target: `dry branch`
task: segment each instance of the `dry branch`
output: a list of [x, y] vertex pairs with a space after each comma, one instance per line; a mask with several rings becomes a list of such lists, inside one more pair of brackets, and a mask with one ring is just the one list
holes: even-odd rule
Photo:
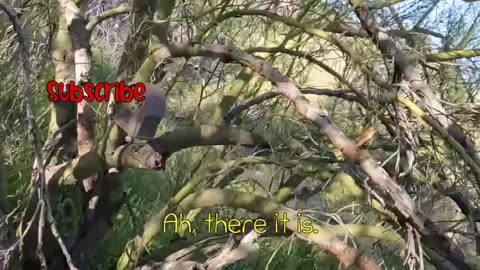
[[255, 241], [261, 236], [252, 230], [243, 237], [239, 244], [236, 248], [232, 248], [229, 241], [224, 249], [217, 255], [207, 260], [204, 264], [207, 267], [205, 268], [214, 270], [221, 269], [226, 266], [235, 263], [244, 259], [248, 257], [257, 252], [258, 248]]
[[[239, 115], [244, 111], [253, 106], [258, 105], [268, 100], [272, 99], [276, 97], [281, 96], [281, 93], [275, 92], [269, 92], [256, 97], [242, 104], [238, 105], [230, 110], [223, 118], [224, 124], [229, 125], [231, 121]], [[363, 101], [356, 96], [353, 96], [351, 91], [343, 90], [320, 89], [312, 88], [306, 89], [301, 89], [302, 94], [306, 94], [323, 95], [333, 97], [337, 97], [348, 101], [352, 101], [360, 103]]]
[[103, 21], [118, 15], [129, 13], [130, 9], [128, 6], [120, 6], [115, 8], [114, 8], [98, 15], [88, 20], [87, 25], [86, 23], [86, 28], [88, 31], [92, 31], [95, 27]]
[[[284, 23], [289, 26], [298, 28], [307, 33], [311, 34], [317, 31], [326, 31], [335, 34], [339, 34], [343, 36], [365, 38], [369, 37], [368, 33], [363, 29], [356, 25], [351, 25], [341, 22], [335, 21], [329, 23], [322, 28], [318, 28], [310, 27], [300, 23], [298, 20], [279, 15], [270, 11], [259, 9], [237, 9], [217, 16], [214, 21], [211, 22], [206, 26], [195, 36], [194, 41], [200, 43], [205, 35], [209, 31], [224, 21], [232, 18], [236, 18], [244, 16], [260, 16]], [[417, 27], [410, 30], [395, 29], [391, 30], [386, 30], [385, 33], [396, 37], [406, 38], [410, 38], [415, 34], [421, 34], [430, 35], [441, 38], [445, 37], [441, 34], [430, 30]], [[382, 2], [387, 3], [388, 1]]]

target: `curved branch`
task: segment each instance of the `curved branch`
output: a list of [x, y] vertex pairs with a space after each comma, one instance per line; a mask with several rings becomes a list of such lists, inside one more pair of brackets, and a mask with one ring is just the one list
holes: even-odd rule
[[[390, 89], [391, 85], [385, 81], [376, 73], [371, 71], [369, 67], [365, 65], [362, 59], [346, 44], [342, 42], [331, 33], [318, 29], [312, 27], [308, 27], [291, 18], [281, 16], [274, 13], [263, 10], [237, 10], [230, 12], [220, 15], [195, 36], [194, 43], [201, 43], [201, 41], [208, 31], [224, 20], [234, 17], [251, 15], [264, 16], [273, 20], [281, 22], [289, 26], [297, 28], [306, 33], [325, 40], [338, 47], [344, 52], [348, 54], [360, 67], [363, 73], [373, 79], [376, 84], [386, 89]], [[365, 107], [368, 107], [368, 102], [358, 90], [334, 70], [329, 67], [308, 54], [298, 52], [281, 47], [276, 48], [254, 48], [259, 51], [270, 52], [274, 52], [273, 50], [277, 50], [276, 52], [280, 52], [304, 58], [317, 65], [333, 75], [358, 95], [360, 99], [365, 99], [361, 104]], [[385, 116], [378, 112], [377, 114], [380, 120], [384, 125], [392, 136], [392, 137], [396, 137], [396, 132], [391, 123]], [[330, 27], [332, 31], [340, 31], [343, 35], [346, 30], [342, 28], [338, 29], [338, 24], [331, 23], [326, 28]], [[360, 33], [361, 29], [356, 31], [356, 32]], [[337, 28], [336, 30], [332, 28]]]
[[[201, 43], [206, 34], [222, 22], [229, 19], [245, 16], [260, 16], [268, 18], [275, 21], [281, 22], [291, 27], [297, 28], [309, 34], [316, 36], [320, 33], [325, 31], [351, 37], [369, 38], [369, 35], [365, 30], [359, 27], [340, 22], [331, 22], [322, 29], [308, 26], [299, 22], [295, 19], [279, 15], [270, 11], [258, 9], [241, 9], [228, 12], [216, 17], [215, 20], [206, 25], [193, 39], [195, 43]], [[444, 38], [444, 36], [439, 33], [433, 32], [433, 31], [421, 28], [416, 28], [408, 31], [404, 31], [397, 29], [387, 30], [386, 33], [393, 36], [404, 38], [408, 37], [415, 33], [419, 33]], [[400, 0], [392, 0], [396, 2]]]
[[121, 6], [114, 8], [107, 11], [89, 19], [86, 25], [86, 29], [91, 32], [95, 27], [96, 26], [105, 20], [121, 14], [125, 14], [130, 12], [130, 8], [127, 6]]
[[[307, 221], [311, 222], [308, 218], [298, 214], [299, 212], [286, 208], [264, 197], [258, 196], [254, 194], [225, 189], [209, 189], [207, 190], [190, 195], [181, 202], [178, 207], [178, 212], [187, 212], [192, 209], [223, 206], [237, 208], [242, 208], [265, 216], [274, 219], [285, 214], [289, 220], [285, 224], [288, 229], [292, 231], [298, 232], [297, 225]], [[313, 229], [318, 233], [309, 233], [299, 232], [298, 236], [305, 240], [314, 242], [321, 248], [329, 251], [335, 255], [344, 264], [346, 268], [355, 267], [366, 270], [381, 269], [378, 265], [369, 258], [360, 254], [359, 250], [347, 246], [336, 239], [336, 234], [329, 231], [329, 229], [318, 225], [312, 222]]]
[[[314, 27], [310, 27], [304, 24], [300, 23], [296, 20], [292, 18], [282, 16], [266, 10], [254, 9], [244, 9], [240, 10], [235, 10], [228, 12], [216, 17], [213, 21], [208, 24], [205, 28], [196, 35], [193, 39], [195, 43], [201, 43], [203, 38], [206, 34], [209, 31], [215, 27], [220, 23], [228, 19], [233, 18], [244, 16], [260, 16], [268, 18], [275, 21], [281, 22], [291, 27], [297, 28], [308, 34], [316, 36], [325, 35], [325, 31]], [[335, 30], [334, 26], [331, 30]]]
[[[251, 107], [259, 104], [282, 95], [278, 92], [269, 92], [264, 94], [263, 94], [233, 108], [224, 116], [223, 120], [226, 125], [229, 125], [231, 121], [239, 115], [244, 111]], [[336, 97], [350, 101], [361, 103], [363, 99], [361, 99], [356, 96], [349, 94], [352, 91], [344, 90], [318, 89], [313, 88], [300, 89], [303, 94], [325, 95], [324, 96]]]
[[163, 169], [166, 159], [172, 154], [187, 148], [199, 146], [227, 145], [256, 146], [269, 147], [268, 143], [262, 136], [253, 134], [240, 128], [215, 126], [209, 125], [199, 125], [201, 126], [188, 127], [167, 132], [161, 136], [145, 143], [134, 143], [119, 147], [113, 156], [109, 156], [108, 161], [111, 166], [121, 166], [134, 168], [151, 169]]
[[404, 0], [381, 0], [380, 2], [369, 4], [368, 6], [370, 10], [380, 9], [392, 6], [399, 3], [406, 1]]
[[[289, 49], [282, 47], [256, 47], [245, 50], [245, 52], [250, 53], [257, 52], [280, 53], [284, 53], [289, 55], [298, 57], [303, 58], [318, 66], [326, 71], [332, 75], [336, 78], [343, 84], [347, 86], [350, 90], [358, 96], [358, 101], [364, 108], [376, 110], [370, 106], [368, 101], [364, 94], [355, 87], [347, 80], [343, 76], [327, 65], [321, 61], [317, 59], [312, 55], [306, 52], [298, 51]], [[396, 137], [397, 133], [391, 121], [385, 117], [382, 113], [376, 112], [377, 116], [385, 127], [389, 133], [392, 137]], [[372, 72], [366, 67], [361, 67], [362, 71], [373, 79], [379, 86], [386, 87], [391, 87], [377, 75]], [[344, 45], [339, 43], [337, 40], [330, 40], [329, 42], [336, 44], [353, 59], [358, 62], [358, 57], [354, 55], [352, 50]]]
[[[369, 36], [367, 32], [360, 26], [354, 25], [349, 25], [345, 23], [341, 23], [335, 22], [336, 23], [331, 23], [325, 27], [325, 31], [332, 32], [332, 33], [341, 34], [342, 36], [364, 38], [368, 38]], [[411, 37], [416, 34], [430, 35], [439, 38], [443, 39], [446, 37], [440, 33], [433, 31], [429, 29], [418, 27], [414, 27], [409, 30], [405, 29], [391, 29], [385, 30], [385, 33], [391, 36], [402, 38], [406, 39]]]
[[191, 147], [197, 146], [220, 145], [231, 145], [252, 146], [261, 145], [266, 146], [268, 145], [265, 139], [259, 135], [253, 134], [245, 130], [238, 128], [207, 125], [200, 125], [200, 126], [184, 128], [168, 132], [156, 139], [154, 141], [160, 144], [165, 145], [168, 152], [172, 153]]
[[282, 53], [301, 58], [303, 58], [318, 66], [326, 71], [332, 75], [336, 78], [343, 84], [349, 87], [349, 89], [353, 92], [359, 97], [359, 101], [364, 107], [368, 107], [367, 100], [363, 93], [359, 91], [347, 80], [343, 76], [327, 65], [321, 61], [317, 59], [309, 53], [290, 49], [282, 47], [252, 47], [254, 48], [249, 48], [244, 51], [247, 53], [263, 52], [272, 53]]
[[173, 261], [169, 262], [160, 262], [149, 264], [139, 267], [135, 268], [135, 270], [189, 270], [204, 270], [208, 269], [206, 268], [200, 263], [193, 261]]
[[[434, 118], [458, 141], [459, 141], [476, 162], [480, 164], [480, 157], [476, 154], [475, 145], [468, 135], [463, 132], [460, 127], [446, 116], [446, 112], [442, 105], [437, 100], [429, 86], [420, 78], [419, 74], [409, 62], [407, 57], [402, 54], [389, 39], [388, 35], [379, 27], [374, 27], [375, 31], [371, 28], [367, 28], [367, 32], [370, 36], [374, 35], [380, 48], [385, 54], [395, 59], [395, 64], [399, 66], [407, 78], [411, 83], [411, 87], [424, 95], [423, 101]], [[342, 42], [332, 34], [322, 30], [306, 26], [290, 18], [285, 17], [263, 10], [236, 10], [224, 14], [208, 25], [205, 29], [210, 29], [216, 26], [220, 22], [229, 18], [245, 15], [251, 15], [264, 16], [273, 20], [281, 22], [289, 26], [298, 28], [304, 32], [328, 41], [338, 47], [344, 52], [348, 54], [360, 67], [362, 71], [373, 79], [377, 85], [387, 89], [391, 89], [391, 85], [383, 80], [379, 75], [371, 71], [369, 67], [365, 66], [361, 58], [356, 55], [350, 47]], [[353, 1], [359, 3], [355, 5], [363, 5], [363, 0]], [[364, 24], [367, 20], [366, 16], [362, 13], [363, 22]], [[197, 37], [203, 37], [204, 33], [202, 32]], [[382, 42], [378, 42], [380, 35], [382, 38]]]

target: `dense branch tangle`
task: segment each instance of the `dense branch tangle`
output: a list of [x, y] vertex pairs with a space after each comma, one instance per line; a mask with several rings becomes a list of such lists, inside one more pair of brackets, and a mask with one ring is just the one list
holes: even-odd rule
[[[423, 111], [410, 101], [394, 94], [395, 88], [369, 67], [341, 35], [382, 41], [375, 22], [368, 18], [368, 11], [387, 7], [402, 1], [388, 1], [371, 6], [366, 10], [356, 4], [356, 11], [365, 29], [350, 24], [326, 22], [314, 27], [317, 23], [301, 23], [300, 19], [308, 12], [304, 9], [296, 19], [278, 15], [270, 11], [259, 9], [241, 9], [229, 11], [228, 3], [212, 10], [215, 18], [195, 35], [193, 44], [168, 44], [167, 31], [176, 1], [134, 1], [132, 8], [121, 6], [85, 20], [81, 8], [73, 1], [61, 0], [62, 15], [58, 23], [65, 27], [58, 32], [59, 43], [53, 55], [56, 68], [56, 78], [64, 82], [70, 78], [82, 85], [89, 81], [92, 68], [90, 46], [91, 31], [104, 20], [132, 11], [136, 15], [131, 17], [132, 28], [131, 37], [138, 37], [134, 44], [127, 40], [122, 64], [129, 63], [131, 56], [149, 55], [135, 59], [135, 71], [121, 67], [118, 75], [139, 82], [147, 82], [156, 68], [161, 68], [167, 57], [190, 58], [200, 56], [219, 59], [225, 63], [237, 63], [244, 67], [238, 78], [247, 77], [246, 85], [254, 71], [273, 84], [277, 90], [256, 97], [237, 107], [227, 114], [228, 109], [236, 100], [225, 102], [217, 108], [214, 123], [223, 117], [227, 124], [244, 109], [277, 96], [283, 96], [293, 105], [297, 113], [317, 126], [334, 147], [342, 153], [346, 166], [368, 177], [363, 187], [373, 189], [374, 207], [388, 217], [393, 212], [402, 226], [407, 229], [411, 227], [418, 231], [429, 259], [440, 269], [475, 269], [465, 262], [461, 252], [428, 217], [405, 191], [366, 150], [362, 150], [333, 123], [325, 109], [313, 106], [302, 94], [312, 94], [332, 96], [360, 103], [366, 110], [375, 110], [376, 115], [394, 138], [396, 132], [393, 123], [371, 104], [400, 102], [434, 128], [465, 160], [479, 180], [480, 164], [472, 141], [448, 118], [426, 84], [417, 85], [418, 74], [411, 74], [411, 65], [402, 65], [402, 55], [396, 52], [391, 58], [400, 59], [400, 66], [414, 89], [427, 93], [424, 104], [432, 103], [442, 114], [429, 111], [433, 117], [427, 117]], [[111, 226], [111, 221], [122, 204], [121, 174], [124, 168], [137, 168], [162, 171], [169, 156], [184, 149], [197, 146], [227, 145], [271, 148], [270, 143], [263, 137], [238, 128], [203, 125], [177, 129], [145, 142], [125, 143], [123, 132], [116, 126], [110, 125], [106, 135], [106, 151], [98, 154], [95, 146], [94, 113], [88, 104], [80, 103], [76, 111], [77, 135], [77, 152], [74, 159], [52, 165], [49, 170], [48, 187], [61, 195], [83, 196], [80, 204], [99, 196], [93, 218], [81, 211], [89, 211], [77, 205], [81, 212], [75, 221], [79, 223], [82, 215], [88, 216], [80, 238], [69, 248], [78, 267], [85, 270], [99, 246], [88, 248], [107, 233]], [[287, 48], [284, 43], [277, 47], [259, 47], [242, 50], [227, 46], [202, 44], [211, 30], [227, 19], [241, 16], [261, 16], [293, 28], [287, 36], [303, 33], [328, 41], [350, 57], [363, 73], [388, 92], [383, 99], [371, 99], [341, 75], [309, 53], [298, 48]], [[165, 206], [164, 211], [183, 211], [216, 205], [247, 209], [271, 218], [273, 210], [285, 209], [280, 205], [262, 197], [231, 190], [211, 189], [192, 194], [203, 180], [203, 174], [199, 173]], [[330, 72], [349, 90], [313, 89], [299, 88], [298, 84], [265, 61], [248, 54], [257, 52], [280, 53], [307, 60]], [[331, 251], [346, 266], [356, 266], [362, 269], [380, 269], [371, 259], [336, 240], [337, 234], [324, 231], [324, 226], [317, 226], [323, 233], [317, 236], [299, 235], [303, 239], [312, 240], [322, 248]], [[148, 231], [135, 239], [133, 248], [129, 245], [119, 264], [119, 269], [132, 268], [141, 256], [144, 248], [158, 231], [147, 237]], [[478, 49], [461, 51], [453, 50], [427, 55], [427, 61], [439, 61], [478, 56]], [[389, 35], [407, 39], [417, 32], [444, 38], [441, 34], [416, 28], [409, 31], [399, 30], [385, 31]], [[71, 120], [75, 110], [70, 108], [64, 119], [58, 119], [62, 112], [61, 106], [55, 106], [52, 119], [57, 129]], [[246, 158], [222, 163], [226, 165], [271, 163], [287, 166], [265, 158]], [[95, 193], [86, 195], [81, 192], [78, 183], [92, 178], [100, 181], [84, 188]], [[34, 199], [24, 218], [26, 222], [34, 209]], [[392, 48], [386, 48], [383, 43], [378, 46], [383, 53], [391, 53]], [[55, 258], [53, 265], [63, 264], [62, 259]], [[223, 166], [218, 166], [213, 172], [222, 173]], [[32, 239], [38, 231], [32, 231], [27, 237]], [[397, 233], [392, 237], [405, 244]], [[55, 250], [45, 255], [54, 256]], [[345, 225], [355, 230], [355, 225]], [[289, 228], [293, 230], [295, 225], [289, 224]], [[139, 22], [140, 17], [148, 23]], [[195, 262], [189, 266], [199, 266]]]
[[[274, 84], [279, 92], [293, 103], [298, 113], [318, 126], [324, 133], [337, 149], [341, 150], [346, 160], [357, 164], [369, 177], [370, 184], [380, 195], [385, 201], [387, 207], [396, 213], [404, 222], [412, 225], [422, 234], [425, 245], [439, 253], [445, 259], [464, 269], [474, 269], [464, 263], [460, 251], [454, 249], [447, 238], [441, 233], [439, 229], [422, 211], [404, 190], [393, 180], [389, 176], [365, 150], [360, 151], [354, 143], [340, 131], [336, 127], [330, 120], [326, 111], [312, 107], [292, 80], [283, 76], [277, 69], [269, 66], [263, 61], [259, 60], [252, 56], [237, 50], [216, 45], [178, 46], [170, 45], [169, 49], [172, 56], [181, 57], [202, 56], [215, 57], [227, 62], [235, 62], [248, 67], [262, 75]], [[161, 54], [156, 56], [155, 51], [152, 56], [159, 60], [163, 59]]]
[[[306, 33], [328, 41], [350, 56], [361, 68], [362, 72], [372, 77], [379, 86], [389, 89], [392, 87], [388, 83], [384, 81], [368, 67], [363, 64], [361, 58], [348, 44], [331, 33], [344, 34], [348, 36], [355, 36], [364, 37], [372, 34], [375, 42], [382, 42], [379, 46], [381, 51], [393, 59], [395, 59], [395, 65], [399, 66], [411, 84], [412, 88], [422, 93], [424, 102], [434, 118], [460, 143], [464, 146], [467, 151], [478, 164], [480, 164], [480, 159], [476, 153], [475, 147], [472, 140], [453, 122], [446, 116], [446, 112], [435, 96], [429, 86], [421, 81], [419, 73], [410, 62], [409, 58], [397, 49], [394, 43], [388, 36], [389, 32], [382, 29], [371, 20], [366, 22], [368, 14], [366, 11], [362, 11], [360, 19], [367, 24], [367, 28], [366, 33], [355, 27], [351, 27], [338, 22], [328, 22], [322, 27], [311, 27], [305, 24], [300, 23], [290, 18], [278, 15], [272, 12], [264, 10], [234, 10], [217, 17], [214, 21], [207, 25], [205, 29], [209, 30], [225, 20], [242, 16], [263, 16], [275, 21], [281, 22], [292, 27], [297, 28]], [[436, 61], [441, 60], [452, 60], [460, 58], [478, 57], [478, 50], [474, 49], [469, 51], [447, 52], [443, 52], [427, 55], [427, 59]], [[202, 34], [199, 34], [195, 41], [197, 41]], [[360, 4], [359, 3], [355, 2], [355, 6]], [[278, 51], [282, 53], [282, 48]]]
[[[301, 114], [317, 123], [326, 133], [338, 148], [343, 151], [348, 160], [356, 162], [373, 178], [377, 185], [381, 187], [384, 183], [385, 179], [381, 178], [388, 174], [377, 171], [378, 167], [372, 166], [373, 162], [365, 154], [358, 154], [354, 144], [350, 142], [330, 124], [330, 120], [326, 116], [324, 112], [316, 110], [309, 106], [305, 99], [298, 95], [295, 91], [296, 87], [290, 81], [279, 74], [275, 73], [275, 70], [267, 67], [265, 63], [259, 62], [255, 59], [247, 55], [230, 49], [212, 45], [204, 47], [200, 46], [191, 47], [183, 46], [169, 46], [169, 54], [173, 56], [182, 56], [188, 58], [194, 56], [201, 55], [220, 58], [225, 62], [235, 61], [249, 67], [258, 72], [274, 83], [279, 88], [281, 93], [292, 100]], [[425, 217], [415, 207], [413, 201], [407, 202], [404, 201], [406, 195], [400, 192], [397, 197], [393, 196], [393, 204], [406, 203], [399, 212], [404, 211], [410, 212], [403, 217], [406, 219], [412, 219], [413, 223], [426, 235], [435, 235], [432, 240], [442, 239], [437, 230], [427, 219], [424, 225]], [[444, 255], [455, 261], [457, 254], [451, 253], [448, 242], [444, 239], [443, 241]], [[165, 58], [164, 51], [160, 50], [157, 52], [153, 51], [152, 55], [159, 63]], [[393, 185], [394, 189], [401, 189], [390, 180], [386, 180], [388, 185]], [[314, 30], [306, 29], [311, 33], [316, 33], [319, 35], [324, 35], [322, 33]], [[295, 23], [287, 20], [288, 23], [295, 25]], [[421, 216], [417, 216], [417, 210]], [[256, 12], [259, 14], [263, 12]], [[396, 207], [390, 206], [395, 209]]]
[[[420, 74], [410, 62], [409, 58], [397, 49], [394, 44], [387, 36], [388, 31], [382, 30], [378, 34], [385, 41], [380, 44], [381, 51], [391, 57], [404, 73], [412, 88], [420, 93], [420, 97], [425, 105], [428, 112], [432, 115], [433, 119], [439, 123], [441, 127], [440, 134], [444, 131], [448, 132], [457, 142], [461, 144], [465, 151], [462, 150], [457, 147], [455, 141], [449, 141], [453, 149], [458, 150], [465, 161], [471, 168], [476, 180], [478, 186], [480, 186], [480, 176], [479, 171], [480, 159], [475, 149], [475, 146], [471, 138], [454, 122], [450, 119], [445, 110], [427, 83], [421, 82]], [[361, 71], [381, 87], [391, 92], [395, 91], [389, 83], [385, 81], [375, 72], [368, 66], [364, 64], [361, 58], [348, 44], [330, 32], [363, 37], [367, 36], [373, 32], [367, 28], [366, 33], [354, 27], [350, 27], [337, 22], [327, 23], [324, 28], [314, 28], [298, 22], [290, 18], [284, 17], [265, 10], [234, 10], [216, 17], [215, 21], [206, 26], [204, 31], [207, 31], [216, 26], [224, 20], [241, 16], [263, 16], [275, 21], [281, 22], [292, 27], [298, 28], [302, 31], [325, 40], [336, 46], [342, 51], [351, 57], [354, 62], [360, 66]], [[259, 48], [260, 51], [281, 52], [305, 58], [314, 63], [319, 63], [306, 53], [290, 50], [283, 48]], [[458, 56], [464, 52], [454, 52], [450, 54], [446, 52], [430, 55], [426, 55], [427, 59], [440, 59], [436, 57], [449, 55]], [[347, 83], [345, 84], [358, 95], [361, 100], [365, 97]], [[380, 119], [389, 130], [391, 127], [381, 114], [378, 115]], [[474, 49], [473, 53], [465, 51], [463, 57], [476, 57]], [[198, 42], [204, 34], [201, 32], [195, 40]], [[428, 122], [436, 131], [438, 127], [432, 122]], [[327, 71], [335, 75], [328, 67], [322, 67]], [[253, 48], [249, 51], [255, 51], [259, 49]], [[378, 29], [378, 25], [372, 28]], [[389, 41], [388, 45], [383, 44]], [[391, 50], [395, 50], [394, 54]], [[378, 40], [378, 37], [373, 40]]]

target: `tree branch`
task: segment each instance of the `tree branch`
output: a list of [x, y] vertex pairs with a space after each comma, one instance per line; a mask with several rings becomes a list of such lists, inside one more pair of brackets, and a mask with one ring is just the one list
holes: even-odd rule
[[[369, 37], [368, 33], [363, 29], [354, 25], [349, 25], [342, 22], [331, 22], [322, 28], [311, 27], [301, 23], [294, 19], [276, 14], [267, 10], [255, 9], [237, 9], [217, 16], [214, 21], [211, 22], [202, 29], [193, 39], [197, 43], [201, 43], [206, 33], [217, 26], [222, 22], [231, 18], [236, 18], [244, 16], [260, 16], [268, 18], [275, 21], [281, 22], [289, 26], [301, 29], [303, 32], [314, 35], [324, 31], [343, 35], [353, 37], [365, 38]], [[405, 38], [410, 36], [415, 33], [419, 33], [444, 38], [442, 34], [426, 29], [420, 28], [415, 28], [407, 31], [403, 31], [399, 29], [386, 30], [385, 33], [393, 36]], [[400, 2], [405, 0], [392, 0]]]
[[172, 154], [187, 148], [199, 146], [226, 145], [256, 146], [269, 147], [267, 141], [262, 137], [238, 128], [204, 125], [199, 126], [189, 127], [175, 130], [168, 132], [157, 138], [151, 140], [145, 143], [136, 143], [128, 144], [117, 149], [116, 154], [110, 157], [108, 161], [110, 165], [114, 167], [118, 166], [134, 168], [151, 169], [163, 169], [165, 160]]
[[406, 1], [404, 0], [382, 0], [376, 3], [369, 4], [368, 6], [370, 10], [380, 9], [392, 6], [399, 3]]
[[467, 59], [471, 58], [480, 57], [480, 48], [476, 49], [464, 50], [459, 50], [445, 51], [436, 53], [428, 54], [426, 56], [427, 61], [448, 61], [462, 59]]
[[[231, 109], [224, 117], [223, 120], [226, 125], [229, 125], [231, 121], [239, 115], [244, 111], [251, 107], [259, 104], [282, 95], [278, 92], [268, 92], [252, 99]], [[302, 94], [326, 95], [324, 96], [336, 97], [350, 101], [361, 103], [363, 101], [356, 96], [352, 95], [353, 91], [343, 90], [320, 89], [311, 88], [301, 89]]]
[[[37, 200], [36, 206], [41, 210], [34, 215], [33, 219], [38, 218], [38, 226], [37, 231], [44, 231], [45, 218], [49, 224], [50, 231], [59, 247], [60, 247], [70, 269], [76, 269], [72, 262], [64, 242], [59, 235], [54, 221], [47, 184], [45, 166], [43, 158], [43, 153], [40, 134], [38, 130], [35, 117], [33, 113], [33, 103], [31, 79], [31, 67], [28, 49], [22, 27], [14, 11], [2, 3], [0, 3], [0, 9], [6, 13], [13, 26], [14, 31], [17, 33], [17, 37], [20, 48], [20, 56], [22, 65], [23, 93], [26, 99], [26, 109], [28, 128], [33, 137], [33, 143], [35, 162], [34, 167], [35, 171], [32, 185], [36, 189], [38, 197], [33, 197], [33, 201]], [[46, 259], [44, 253], [44, 248], [42, 245], [43, 237], [43, 233], [38, 233], [37, 243], [35, 248], [42, 265], [46, 267]], [[27, 257], [33, 253], [21, 253]]]
[[115, 16], [123, 14], [126, 14], [130, 12], [130, 8], [127, 6], [121, 6], [114, 8], [107, 11], [89, 19], [86, 25], [86, 29], [91, 32], [95, 27], [96, 26], [105, 20], [106, 20]]
[[134, 269], [139, 270], [206, 270], [206, 268], [200, 263], [193, 261], [174, 261], [170, 262], [159, 262], [146, 265], [136, 268]]
[[[397, 132], [392, 126], [392, 122], [388, 119], [380, 112], [370, 106], [368, 101], [364, 94], [360, 91], [351, 83], [340, 74], [330, 67], [309, 53], [295, 50], [288, 49], [283, 47], [255, 47], [244, 50], [248, 53], [259, 52], [279, 53], [283, 53], [298, 57], [303, 58], [320, 67], [335, 77], [343, 84], [348, 87], [351, 91], [357, 95], [359, 103], [366, 109], [373, 109], [378, 117], [389, 133], [393, 137], [397, 137]], [[368, 67], [360, 65], [363, 72], [374, 79], [375, 83], [383, 87], [389, 88], [390, 86], [377, 75], [369, 70]], [[337, 39], [332, 40], [329, 36], [327, 40], [338, 46], [346, 53], [357, 63], [360, 61], [350, 48], [340, 43]]]

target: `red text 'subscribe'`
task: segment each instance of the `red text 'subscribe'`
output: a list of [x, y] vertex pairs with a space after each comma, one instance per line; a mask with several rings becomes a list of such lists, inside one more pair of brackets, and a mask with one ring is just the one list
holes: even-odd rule
[[65, 84], [54, 81], [50, 81], [47, 85], [48, 99], [52, 102], [80, 102], [83, 100], [90, 102], [96, 101], [101, 102], [110, 100], [111, 91], [114, 91], [114, 99], [116, 103], [123, 102], [130, 102], [134, 100], [139, 101], [143, 101], [146, 88], [143, 83], [138, 83], [133, 86], [133, 88], [126, 86], [123, 81], [110, 84], [108, 83], [97, 83], [99, 84], [86, 83], [83, 89], [72, 82]]

